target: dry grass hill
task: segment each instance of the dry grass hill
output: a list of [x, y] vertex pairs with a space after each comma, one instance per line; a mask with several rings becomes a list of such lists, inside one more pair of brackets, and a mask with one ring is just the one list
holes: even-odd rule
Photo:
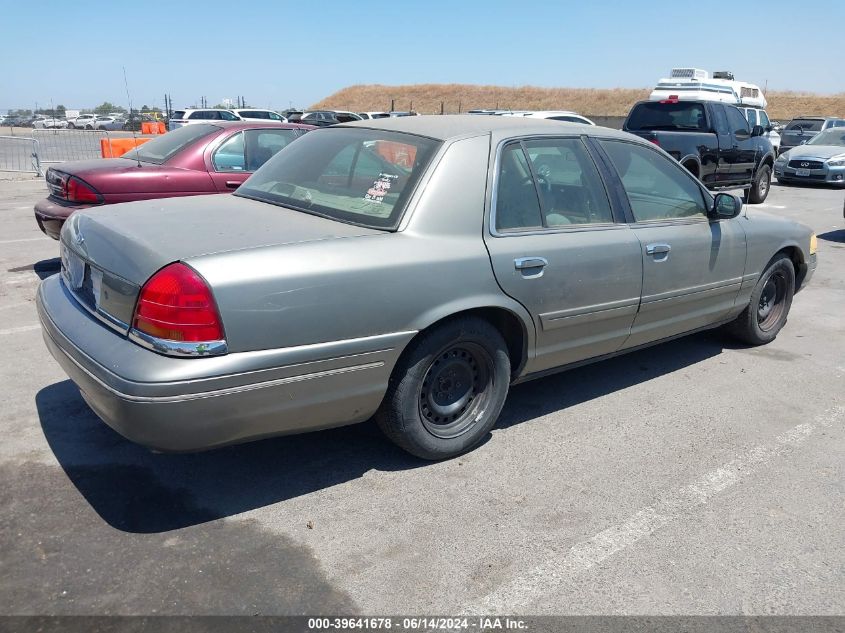
[[[388, 110], [393, 100], [395, 110], [414, 110], [422, 114], [441, 113], [441, 102], [446, 113], [485, 108], [539, 110], [563, 109], [576, 111], [588, 116], [625, 116], [634, 102], [648, 97], [650, 88], [579, 89], [571, 88], [546, 88], [530, 86], [508, 87], [459, 84], [423, 84], [399, 86], [374, 85], [351, 85], [313, 105], [312, 109], [339, 109], [355, 111], [373, 111]], [[845, 93], [830, 95], [769, 91], [767, 95], [769, 116], [775, 120], [786, 121], [796, 116], [808, 114], [845, 116]]]

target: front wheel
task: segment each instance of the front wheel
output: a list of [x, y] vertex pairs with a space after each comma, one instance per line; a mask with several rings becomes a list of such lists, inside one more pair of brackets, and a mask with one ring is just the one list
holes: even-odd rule
[[386, 436], [403, 449], [420, 458], [431, 460], [447, 459], [471, 450], [484, 438], [496, 422], [506, 399], [510, 381], [510, 362], [505, 342], [498, 330], [486, 321], [473, 317], [456, 318], [420, 335], [403, 354], [391, 377], [386, 395], [376, 416], [377, 423]]
[[741, 340], [751, 345], [761, 345], [773, 341], [786, 322], [795, 290], [795, 269], [793, 263], [786, 254], [781, 253], [772, 260], [764, 271], [753, 291], [748, 305], [745, 309], [729, 327], [732, 334]]
[[758, 169], [753, 181], [750, 189], [746, 191], [745, 201], [752, 204], [759, 204], [764, 202], [770, 190], [771, 178], [771, 168], [767, 165], [761, 165]]

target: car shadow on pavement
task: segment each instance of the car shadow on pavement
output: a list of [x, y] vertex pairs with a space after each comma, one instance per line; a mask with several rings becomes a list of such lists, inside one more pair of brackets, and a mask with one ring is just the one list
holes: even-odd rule
[[16, 273], [32, 271], [42, 280], [59, 272], [61, 267], [61, 262], [60, 258], [53, 258], [39, 261], [31, 265], [22, 266], [9, 269], [6, 271]]
[[[97, 513], [112, 527], [128, 532], [155, 533], [178, 529], [252, 510], [359, 478], [369, 470], [388, 471], [413, 469], [429, 463], [410, 456], [387, 441], [372, 422], [313, 433], [268, 439], [194, 454], [158, 454], [124, 439], [95, 416], [70, 380], [50, 385], [37, 393], [36, 403], [44, 435], [66, 475]], [[514, 387], [496, 428], [503, 429], [687, 367], [719, 354], [727, 345], [720, 334], [704, 333]]]
[[562, 410], [647, 381], [681, 370], [718, 355], [726, 349], [750, 349], [718, 330], [700, 333], [573, 369], [554, 375], [512, 387], [496, 428], [503, 429], [553, 412]]
[[127, 440], [112, 430], [91, 411], [72, 382], [68, 380], [48, 386], [38, 392], [35, 399], [44, 434], [53, 452], [70, 480], [99, 515], [114, 528], [135, 533], [157, 533], [181, 528], [255, 509], [352, 480], [373, 469], [387, 471], [416, 468], [426, 463], [398, 450], [370, 423], [300, 435], [274, 438], [199, 453], [183, 454], [156, 453]]
[[817, 235], [818, 239], [832, 242], [841, 243], [845, 243], [845, 229], [840, 229], [831, 231]]

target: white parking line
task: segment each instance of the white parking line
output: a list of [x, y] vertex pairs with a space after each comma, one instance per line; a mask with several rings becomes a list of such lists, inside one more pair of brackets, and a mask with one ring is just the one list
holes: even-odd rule
[[0, 335], [6, 335], [19, 333], [31, 331], [40, 329], [41, 325], [35, 324], [34, 325], [30, 325], [11, 328], [4, 329], [0, 329]]
[[845, 417], [845, 407], [837, 407], [814, 419], [814, 423], [802, 423], [776, 437], [773, 445], [753, 447], [726, 464], [709, 472], [690, 484], [674, 491], [655, 505], [642, 509], [621, 524], [615, 525], [572, 547], [559, 558], [551, 558], [531, 568], [527, 573], [508, 582], [486, 597], [469, 613], [519, 613], [542, 596], [553, 592], [575, 576], [592, 568], [700, 505], [706, 504], [719, 493], [737, 484], [741, 477], [746, 477], [802, 442], [820, 427], [828, 427]]
[[0, 244], [7, 244], [27, 242], [38, 241], [42, 241], [48, 239], [45, 235], [40, 237], [30, 238], [26, 238], [10, 240], [0, 240]]

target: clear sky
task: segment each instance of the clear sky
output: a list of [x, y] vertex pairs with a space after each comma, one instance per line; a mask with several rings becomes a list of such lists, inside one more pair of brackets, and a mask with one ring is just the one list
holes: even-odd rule
[[845, 0], [728, 2], [676, 0], [520, 2], [515, 0], [343, 1], [191, 0], [129, 3], [124, 0], [26, 3], [6, 0], [0, 22], [0, 110], [62, 104], [69, 108], [93, 107], [106, 100], [127, 107], [122, 68], [126, 68], [133, 105], [163, 106], [163, 93], [171, 94], [176, 108], [195, 103], [204, 95], [211, 105], [242, 94], [250, 105], [283, 109], [291, 105], [305, 107], [350, 84], [462, 83], [564, 87], [648, 87], [677, 66], [733, 71], [737, 78], [778, 90], [801, 90], [829, 93], [845, 92]]

